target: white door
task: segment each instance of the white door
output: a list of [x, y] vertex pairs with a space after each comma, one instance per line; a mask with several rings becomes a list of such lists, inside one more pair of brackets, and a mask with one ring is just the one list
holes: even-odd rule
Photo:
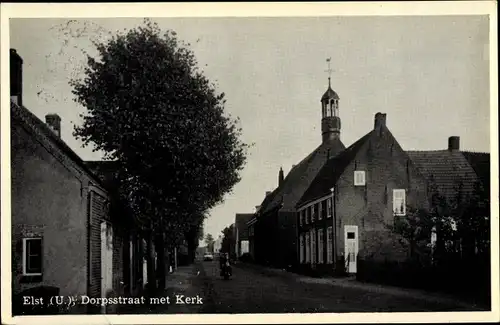
[[358, 226], [346, 225], [344, 228], [345, 261], [347, 268], [347, 273], [357, 273], [357, 267], [358, 241]]
[[143, 287], [145, 287], [147, 283], [148, 279], [147, 278], [148, 273], [147, 266], [147, 261], [146, 257], [143, 257]]
[[113, 246], [113, 238], [112, 227], [108, 224], [106, 222], [102, 222], [101, 225], [101, 296], [106, 297], [108, 292], [112, 289], [112, 283], [113, 275], [112, 268]]

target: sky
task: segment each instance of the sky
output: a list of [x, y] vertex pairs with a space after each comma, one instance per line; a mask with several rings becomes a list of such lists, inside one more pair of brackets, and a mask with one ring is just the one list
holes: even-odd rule
[[[362, 17], [345, 16], [313, 18], [152, 18], [164, 30], [171, 29], [190, 46], [206, 76], [217, 84], [218, 91], [226, 94], [225, 112], [241, 119], [242, 141], [253, 144], [241, 180], [225, 198], [224, 202], [212, 210], [203, 228], [217, 239], [223, 228], [234, 222], [236, 213], [251, 213], [263, 200], [266, 192], [277, 187], [280, 166], [286, 173], [321, 143], [321, 112], [320, 99], [328, 85], [327, 58], [331, 58], [332, 88], [340, 95], [341, 139], [347, 147], [372, 129], [374, 116], [378, 112], [387, 113], [387, 125], [404, 150], [431, 150], [446, 149], [448, 136], [460, 136], [460, 145], [463, 150], [490, 152], [489, 23], [487, 16], [380, 16]], [[10, 19], [10, 47], [16, 49], [23, 59], [23, 104], [41, 119], [48, 113], [58, 113], [62, 119], [62, 139], [85, 160], [100, 160], [103, 154], [84, 147], [72, 134], [72, 123], [81, 124], [80, 114], [86, 112], [84, 108], [73, 102], [69, 80], [82, 75], [85, 59], [84, 53], [95, 54], [92, 39], [104, 40], [113, 33], [142, 25], [142, 19], [131, 18], [81, 19]]]

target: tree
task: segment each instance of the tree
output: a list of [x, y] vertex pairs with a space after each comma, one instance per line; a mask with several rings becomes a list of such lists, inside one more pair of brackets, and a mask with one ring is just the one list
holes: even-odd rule
[[83, 124], [75, 127], [74, 135], [83, 141], [85, 146], [92, 144], [95, 151], [100, 150], [105, 153], [104, 159], [117, 161], [116, 179], [120, 186], [121, 203], [127, 206], [134, 216], [134, 226], [142, 230], [145, 236], [155, 241], [159, 259], [160, 286], [164, 286], [164, 249], [178, 244], [193, 225], [200, 223], [208, 210], [218, 204], [240, 179], [240, 173], [246, 161], [247, 145], [240, 141], [241, 131], [237, 126], [238, 120], [224, 114], [225, 94], [217, 92], [215, 85], [208, 80], [198, 68], [196, 59], [186, 44], [178, 40], [174, 31], [161, 32], [157, 25], [146, 20], [143, 26], [116, 35], [107, 41], [94, 43], [99, 54], [95, 57], [87, 56], [87, 65], [84, 78], [71, 80], [76, 101], [87, 109], [86, 114], [82, 114]]
[[214, 242], [215, 242], [213, 237], [209, 232], [205, 237], [205, 243], [209, 252], [213, 252], [214, 250]]
[[234, 234], [234, 224], [231, 225], [223, 229], [222, 233], [223, 235], [221, 246], [221, 250], [224, 252], [232, 254], [234, 250], [235, 241]]
[[[458, 255], [462, 257], [474, 255], [478, 252], [485, 252], [489, 254], [489, 240], [490, 232], [489, 217], [490, 213], [489, 196], [484, 187], [480, 183], [476, 183], [472, 192], [464, 196], [463, 183], [458, 183], [455, 189], [457, 194], [454, 198], [447, 199], [438, 193], [435, 187], [430, 186], [432, 195], [429, 209], [414, 208], [408, 205], [406, 215], [402, 217], [394, 216], [394, 225], [388, 225], [389, 229], [401, 236], [401, 243], [408, 245], [411, 259], [430, 253], [435, 263], [446, 263], [448, 258]], [[435, 242], [431, 243], [431, 237], [435, 237]], [[431, 249], [429, 253], [427, 247]]]

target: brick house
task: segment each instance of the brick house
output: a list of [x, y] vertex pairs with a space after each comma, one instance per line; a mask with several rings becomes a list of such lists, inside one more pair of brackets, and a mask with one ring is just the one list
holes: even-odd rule
[[320, 101], [322, 114], [321, 124], [322, 136], [322, 143], [306, 157], [291, 169], [286, 178], [281, 168], [278, 175], [278, 186], [274, 191], [268, 192], [255, 215], [254, 219], [250, 220], [252, 234], [253, 239], [250, 244], [256, 261], [261, 264], [284, 268], [294, 267], [297, 263], [297, 229], [296, 204], [329, 157], [333, 157], [345, 148], [340, 138], [341, 121], [339, 115], [339, 96], [331, 87], [329, 77], [329, 86]]
[[[12, 190], [11, 195], [12, 205], [12, 274], [13, 314], [28, 313], [27, 308], [16, 304], [22, 295], [43, 295], [42, 291], [49, 295], [102, 297], [112, 295], [123, 295], [123, 241], [109, 213], [110, 197], [105, 185], [88, 167], [82, 160], [61, 138], [61, 118], [55, 114], [48, 114], [44, 123], [22, 105], [22, 60], [15, 50], [10, 49], [11, 77], [11, 170]], [[87, 310], [81, 305], [68, 311], [69, 313], [102, 312], [105, 310]]]
[[299, 245], [297, 245], [301, 267], [305, 270], [313, 269], [319, 272], [332, 273], [346, 269], [348, 273], [356, 273], [356, 266], [357, 257], [369, 256], [383, 261], [389, 254], [392, 259], [400, 260], [405, 258], [406, 252], [386, 226], [393, 223], [394, 215], [404, 215], [406, 204], [421, 206], [427, 205], [427, 189], [425, 180], [413, 163], [386, 126], [386, 114], [376, 113], [374, 129], [368, 133], [338, 155], [327, 162], [298, 203]]
[[396, 218], [405, 217], [407, 206], [426, 209], [430, 207], [433, 195], [437, 192], [450, 200], [456, 197], [457, 187], [461, 187], [465, 196], [471, 194], [477, 181], [489, 187], [489, 154], [459, 152], [459, 137], [450, 137], [448, 149], [432, 151], [404, 151], [386, 126], [386, 114], [376, 113], [375, 118], [374, 129], [361, 138], [341, 153], [328, 161], [307, 190], [297, 205], [299, 243], [297, 247], [302, 270], [323, 273], [333, 273], [337, 271], [352, 273], [357, 273], [359, 260], [368, 260], [378, 262], [393, 261], [397, 263], [406, 261], [411, 253], [400, 241], [401, 237], [394, 233], [390, 228]]

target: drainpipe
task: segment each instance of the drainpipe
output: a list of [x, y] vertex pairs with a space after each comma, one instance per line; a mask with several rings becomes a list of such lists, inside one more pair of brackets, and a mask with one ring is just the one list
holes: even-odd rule
[[331, 188], [332, 198], [332, 206], [333, 214], [332, 212], [333, 220], [333, 225], [332, 229], [333, 241], [332, 239], [333, 245], [333, 255], [334, 269], [338, 268], [337, 267], [337, 235], [336, 206], [336, 199], [335, 188], [333, 187]]

